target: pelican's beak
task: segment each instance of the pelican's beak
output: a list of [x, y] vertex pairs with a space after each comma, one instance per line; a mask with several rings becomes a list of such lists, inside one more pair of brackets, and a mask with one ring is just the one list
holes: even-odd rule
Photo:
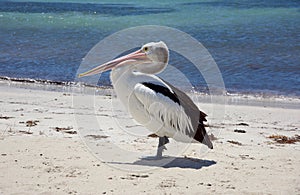
[[93, 69], [83, 73], [79, 74], [78, 77], [81, 78], [79, 77], [89, 76], [107, 71], [120, 66], [130, 63], [135, 64], [136, 62], [143, 63], [149, 62], [150, 60], [147, 56], [145, 52], [142, 51], [142, 49], [139, 50], [134, 52], [116, 59], [108, 62], [97, 67]]

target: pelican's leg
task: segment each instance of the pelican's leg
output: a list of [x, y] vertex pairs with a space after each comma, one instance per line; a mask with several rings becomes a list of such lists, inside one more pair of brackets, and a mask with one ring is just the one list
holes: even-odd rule
[[165, 150], [166, 149], [165, 144], [169, 143], [169, 141], [168, 137], [164, 136], [165, 137], [159, 137], [159, 142], [157, 151], [157, 155], [155, 156], [149, 156], [141, 158], [144, 160], [158, 160], [162, 159], [162, 154], [163, 150]]
[[159, 137], [159, 142], [157, 152], [156, 158], [160, 159], [161, 157], [162, 159], [162, 154], [163, 150], [164, 150], [168, 149], [165, 147], [165, 144], [169, 143], [169, 141], [168, 137], [164, 136], [165, 137]]

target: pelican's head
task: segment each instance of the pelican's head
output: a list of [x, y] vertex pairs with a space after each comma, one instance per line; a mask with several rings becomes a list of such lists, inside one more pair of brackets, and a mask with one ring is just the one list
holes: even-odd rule
[[99, 66], [93, 69], [79, 75], [79, 77], [88, 76], [96, 74], [121, 67], [125, 66], [130, 68], [134, 71], [150, 74], [155, 74], [160, 72], [164, 70], [168, 63], [169, 57], [169, 52], [168, 48], [164, 42], [160, 41], [161, 42], [154, 42], [148, 43], [141, 47], [141, 49], [129, 54], [106, 63]]
[[160, 72], [163, 71], [168, 63], [169, 57], [169, 51], [167, 46], [164, 42], [160, 41], [161, 42], [153, 42], [145, 44], [141, 49], [142, 52], [144, 52], [150, 62], [147, 63], [145, 60], [145, 63], [138, 64], [135, 66], [137, 70], [138, 71], [151, 74], [155, 74]]

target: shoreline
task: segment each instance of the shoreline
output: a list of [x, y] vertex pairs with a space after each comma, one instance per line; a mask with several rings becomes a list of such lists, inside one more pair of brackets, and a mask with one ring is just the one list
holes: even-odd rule
[[[274, 107], [294, 109], [300, 109], [300, 97], [279, 95], [252, 94], [225, 93], [224, 95], [211, 95], [206, 93], [195, 91], [184, 91], [187, 93], [196, 101], [204, 103], [211, 103], [231, 105], [246, 105], [251, 106]], [[114, 95], [113, 86], [98, 86], [90, 85], [85, 83], [67, 82], [60, 82], [44, 80], [24, 79], [14, 79], [7, 77], [0, 77], [0, 87], [11, 87], [15, 88], [36, 90], [47, 91], [51, 91], [71, 93], [83, 93], [99, 95]]]

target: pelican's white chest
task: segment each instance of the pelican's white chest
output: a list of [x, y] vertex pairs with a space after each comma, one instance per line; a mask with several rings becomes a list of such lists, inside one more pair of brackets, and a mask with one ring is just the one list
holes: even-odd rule
[[134, 76], [134, 75], [130, 69], [126, 69], [121, 67], [111, 71], [110, 78], [115, 91], [117, 96], [126, 108], [128, 110], [128, 100], [129, 96], [132, 94], [135, 84], [136, 86], [137, 81], [135, 81]]

